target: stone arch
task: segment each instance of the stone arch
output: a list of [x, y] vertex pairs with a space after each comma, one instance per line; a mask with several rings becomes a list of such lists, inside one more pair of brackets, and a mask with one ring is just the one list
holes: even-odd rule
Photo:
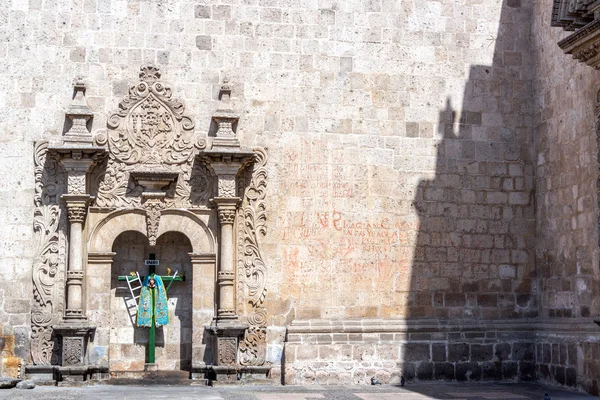
[[162, 211], [157, 238], [167, 232], [174, 231], [184, 234], [190, 241], [192, 245], [194, 253], [215, 253], [215, 242], [213, 234], [203, 221], [193, 213], [186, 210], [178, 209], [169, 209]]
[[[115, 211], [109, 214], [95, 226], [90, 235], [88, 246], [88, 253], [111, 253], [114, 240], [118, 235], [126, 231], [136, 231], [146, 235], [145, 228], [146, 227], [145, 210], [134, 209], [132, 210], [121, 210]], [[213, 234], [204, 222], [197, 216], [189, 211], [176, 209], [162, 211], [159, 228], [158, 236], [170, 231], [179, 232], [183, 234], [190, 240], [194, 253], [215, 253], [215, 242]]]

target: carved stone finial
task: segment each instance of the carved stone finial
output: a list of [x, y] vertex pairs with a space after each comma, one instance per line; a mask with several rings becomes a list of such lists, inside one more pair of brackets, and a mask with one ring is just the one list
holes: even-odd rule
[[227, 96], [227, 100], [228, 102], [232, 91], [231, 86], [228, 79], [226, 78], [225, 77], [221, 86], [219, 98], [220, 98], [221, 101], [223, 96]]
[[213, 116], [213, 118], [218, 125], [218, 129], [216, 133], [216, 137], [212, 147], [241, 147], [233, 129], [234, 124], [239, 120], [239, 116], [234, 111], [231, 102], [231, 93], [232, 89], [228, 80], [225, 78], [221, 86], [219, 96], [220, 103], [218, 108]]
[[87, 103], [85, 96], [86, 86], [82, 78], [79, 77], [74, 80], [74, 94], [70, 105], [66, 113], [66, 117], [72, 121], [72, 123], [64, 138], [65, 143], [69, 143], [77, 145], [86, 146], [91, 145], [92, 140], [91, 133], [88, 131], [87, 126], [88, 121], [93, 117], [93, 114]]
[[140, 80], [149, 84], [152, 84], [159, 80], [161, 76], [160, 69], [153, 64], [149, 63], [140, 67], [140, 71], [139, 76]]

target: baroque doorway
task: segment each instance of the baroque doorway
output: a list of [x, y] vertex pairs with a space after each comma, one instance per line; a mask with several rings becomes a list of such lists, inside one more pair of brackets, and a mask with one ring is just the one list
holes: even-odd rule
[[[94, 114], [86, 104], [84, 83], [77, 81], [75, 95], [66, 117], [71, 121], [59, 145], [42, 142], [35, 144], [36, 208], [34, 225], [38, 234], [40, 252], [34, 266], [34, 291], [39, 300], [32, 314], [32, 352], [34, 364], [28, 367], [28, 372], [53, 375], [58, 380], [83, 380], [102, 376], [110, 370], [189, 370], [193, 379], [211, 376], [218, 380], [236, 380], [240, 373], [267, 373], [271, 368], [265, 364], [268, 313], [265, 307], [267, 269], [262, 257], [259, 241], [266, 233], [266, 214], [267, 154], [265, 149], [242, 147], [234, 130], [239, 118], [230, 104], [231, 86], [224, 82], [219, 92], [219, 106], [212, 118], [218, 127], [213, 136], [200, 135], [181, 101], [173, 97], [171, 89], [160, 81], [161, 73], [153, 64], [140, 68], [139, 82], [133, 85], [114, 113], [107, 118], [106, 129], [87, 131]], [[132, 273], [149, 274], [142, 262], [152, 253], [162, 265], [155, 271], [169, 281], [167, 267], [185, 274], [186, 281], [174, 282], [168, 303], [171, 324], [155, 332], [157, 362], [144, 363], [147, 339], [145, 331], [136, 327], [135, 310], [128, 309], [128, 290], [119, 289], [119, 278]]]

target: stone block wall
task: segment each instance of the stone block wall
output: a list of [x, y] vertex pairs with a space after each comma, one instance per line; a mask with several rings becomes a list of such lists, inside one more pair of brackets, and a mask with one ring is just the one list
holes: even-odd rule
[[398, 384], [402, 376], [408, 380], [498, 381], [535, 381], [536, 375], [535, 328], [506, 321], [471, 327], [450, 324], [442, 328], [431, 322], [407, 324], [403, 321], [361, 320], [331, 322], [314, 320], [296, 322], [290, 326], [284, 354], [285, 361], [284, 382], [288, 384], [370, 384], [373, 377], [386, 384]]
[[[568, 333], [559, 338], [531, 336], [527, 330], [497, 328], [488, 320], [534, 318], [589, 318], [600, 313], [598, 267], [596, 131], [593, 113], [598, 75], [570, 61], [555, 45], [562, 32], [549, 29], [551, 1], [424, 0], [274, 1], [236, 0], [193, 1], [63, 0], [54, 2], [6, 0], [0, 15], [0, 141], [5, 173], [0, 188], [0, 215], [3, 222], [0, 321], [15, 334], [15, 354], [27, 362], [32, 291], [31, 266], [36, 255], [31, 224], [34, 207], [33, 141], [45, 139], [57, 144], [64, 130], [64, 110], [70, 101], [73, 80], [81, 75], [87, 83], [87, 100], [95, 116], [90, 128], [95, 134], [105, 128], [107, 117], [137, 79], [139, 65], [151, 61], [159, 66], [175, 97], [182, 99], [200, 137], [215, 134], [210, 124], [221, 82], [228, 77], [240, 120], [237, 132], [243, 144], [268, 148], [267, 235], [260, 247], [268, 270], [266, 301], [268, 333], [267, 359], [274, 364], [283, 361], [285, 382], [366, 382], [372, 372], [386, 382], [398, 378], [400, 372], [419, 379], [532, 379], [532, 362], [539, 378], [560, 384], [573, 382], [569, 346], [577, 345], [577, 386], [592, 390], [596, 363], [584, 355], [594, 354], [594, 344]], [[448, 330], [346, 331], [346, 323], [367, 318], [385, 320], [485, 321], [486, 330]], [[91, 316], [101, 326], [89, 357], [105, 364], [107, 347], [126, 344], [106, 332], [109, 317], [105, 310]], [[302, 332], [302, 320], [321, 319], [332, 327], [328, 333]], [[91, 310], [115, 299], [99, 298], [107, 282], [93, 286], [99, 293], [87, 293]], [[130, 347], [127, 362], [142, 359]], [[282, 333], [287, 325], [291, 330], [284, 345]], [[564, 344], [567, 358], [560, 356]]]
[[536, 346], [539, 381], [576, 388], [598, 395], [598, 364], [593, 354], [600, 330], [592, 321], [600, 316], [600, 283], [598, 233], [598, 162], [597, 119], [594, 112], [598, 99], [597, 94], [600, 87], [600, 76], [598, 72], [563, 53], [556, 43], [569, 34], [558, 28], [551, 28], [549, 24], [553, 2], [549, 0], [537, 0], [534, 7], [533, 30], [533, 53], [535, 61], [535, 97], [534, 106], [536, 166], [536, 269], [540, 294], [540, 314], [549, 324], [570, 325], [573, 329], [540, 327], [540, 337]]

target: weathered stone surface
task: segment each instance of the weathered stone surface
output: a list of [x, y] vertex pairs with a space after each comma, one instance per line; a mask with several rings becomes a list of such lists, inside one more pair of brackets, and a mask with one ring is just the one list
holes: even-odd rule
[[36, 385], [34, 381], [32, 380], [24, 380], [16, 384], [16, 388], [19, 389], [34, 389]]
[[14, 388], [17, 384], [21, 382], [21, 380], [16, 378], [0, 378], [0, 389], [7, 389]]

